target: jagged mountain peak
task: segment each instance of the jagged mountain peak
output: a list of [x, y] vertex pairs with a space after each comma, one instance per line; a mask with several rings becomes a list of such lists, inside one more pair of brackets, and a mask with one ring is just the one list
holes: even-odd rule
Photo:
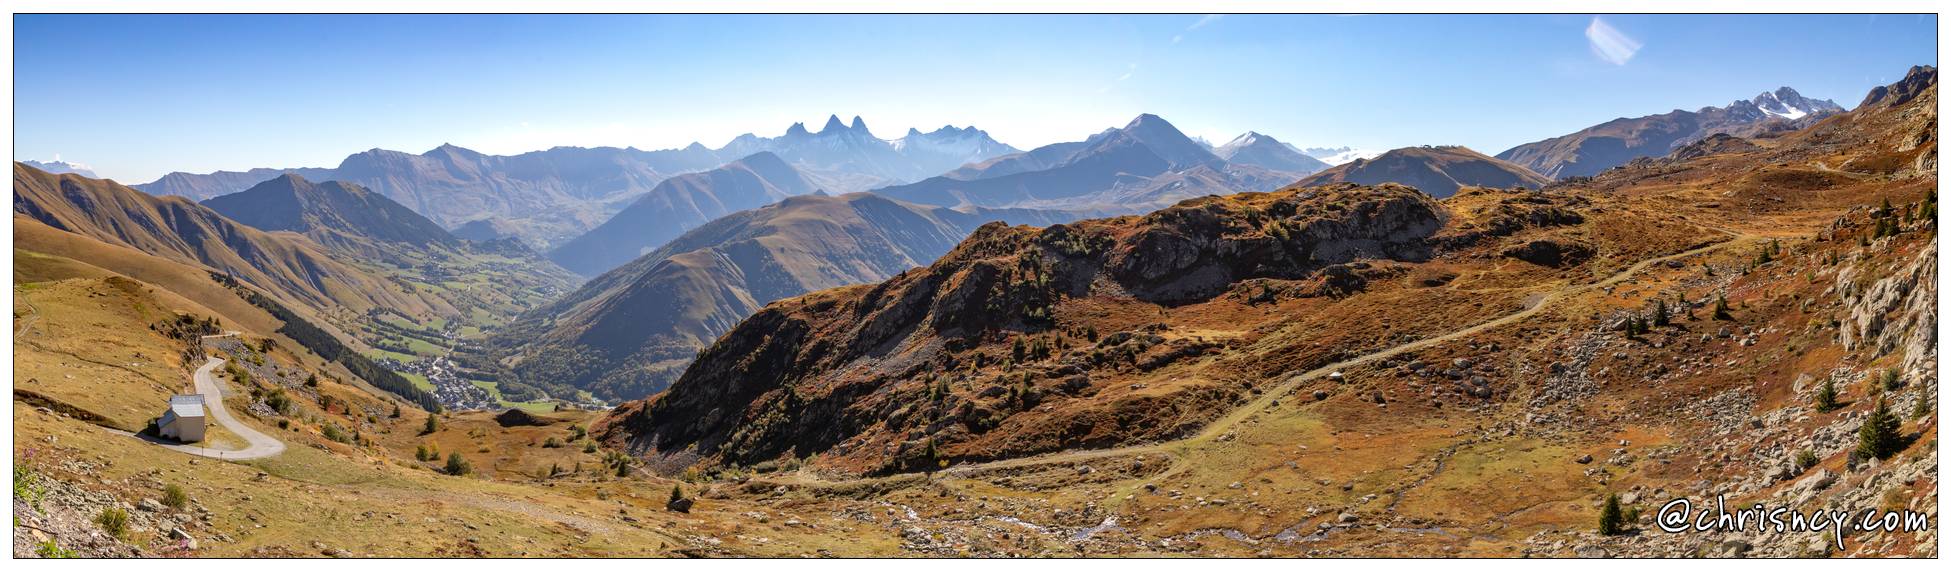
[[1211, 161], [1218, 158], [1212, 153], [1164, 119], [1154, 114], [1144, 113], [1139, 115], [1119, 131], [1135, 139], [1176, 167], [1184, 167]]
[[1926, 89], [1935, 85], [1936, 75], [1936, 67], [1922, 65], [1911, 67], [1904, 78], [1897, 82], [1888, 86], [1878, 86], [1870, 91], [1859, 105], [1859, 108], [1886, 102], [1893, 106], [1907, 102]]
[[824, 126], [818, 133], [824, 135], [838, 133], [846, 130], [847, 126], [839, 119], [837, 115], [830, 115]]
[[1842, 107], [1830, 100], [1817, 100], [1806, 98], [1791, 87], [1784, 86], [1770, 92], [1764, 92], [1749, 100], [1736, 102], [1736, 105], [1749, 104], [1764, 114], [1770, 116], [1793, 120], [1819, 113], [1830, 113], [1842, 111]]

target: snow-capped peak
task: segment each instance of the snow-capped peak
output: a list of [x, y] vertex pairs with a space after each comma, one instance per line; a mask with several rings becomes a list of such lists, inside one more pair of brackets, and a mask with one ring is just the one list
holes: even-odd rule
[[924, 152], [964, 158], [969, 160], [1016, 152], [1013, 148], [995, 141], [985, 132], [972, 126], [965, 128], [957, 128], [951, 125], [946, 125], [934, 131], [925, 133], [911, 128], [906, 136], [888, 142], [897, 150], [904, 152]]
[[21, 160], [22, 163], [51, 174], [72, 173], [91, 178], [96, 178], [90, 167], [80, 163], [65, 161], [57, 154], [54, 160], [46, 162], [31, 160]]
[[1319, 160], [1330, 165], [1339, 165], [1351, 162], [1357, 159], [1371, 159], [1382, 154], [1382, 152], [1343, 146], [1339, 147], [1312, 147], [1301, 149], [1302, 153]]
[[1813, 100], [1805, 97], [1789, 87], [1782, 87], [1772, 92], [1764, 92], [1749, 101], [1765, 115], [1791, 120], [1795, 120], [1817, 113], [1843, 111], [1840, 106], [1829, 100]]

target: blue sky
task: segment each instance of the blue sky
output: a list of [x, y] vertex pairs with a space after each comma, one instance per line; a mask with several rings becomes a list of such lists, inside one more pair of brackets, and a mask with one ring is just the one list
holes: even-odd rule
[[1470, 16], [386, 16], [20, 15], [15, 18], [16, 159], [78, 161], [125, 183], [146, 182], [171, 171], [336, 165], [347, 154], [375, 147], [418, 152], [449, 142], [491, 153], [515, 153], [560, 145], [671, 148], [697, 140], [715, 148], [744, 131], [772, 136], [799, 120], [816, 129], [827, 115], [862, 116], [877, 135], [893, 139], [912, 127], [972, 124], [1019, 148], [1077, 139], [1149, 111], [1217, 143], [1252, 129], [1301, 146], [1351, 146], [1378, 149], [1424, 144], [1461, 144], [1488, 153], [1616, 118], [1723, 104], [1784, 85], [1853, 107], [1871, 87], [1897, 80], [1911, 64], [1936, 64], [1936, 16], [1598, 16]]

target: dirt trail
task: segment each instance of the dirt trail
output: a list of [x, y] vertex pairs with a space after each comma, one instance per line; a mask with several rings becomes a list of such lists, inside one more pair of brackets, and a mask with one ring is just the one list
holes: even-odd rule
[[24, 299], [17, 290], [16, 295], [16, 299], [28, 307], [29, 315], [23, 318], [20, 325], [17, 329], [13, 337], [17, 340], [21, 338], [41, 316], [40, 311], [31, 302]]
[[1843, 170], [1830, 167], [1823, 161], [1817, 161], [1812, 164], [1817, 170], [1830, 173], [1838, 174], [1854, 180], [1860, 180], [1871, 177], [1872, 175]]
[[1423, 339], [1320, 367], [1293, 377], [1271, 388], [1258, 398], [1214, 420], [1193, 436], [1174, 441], [1116, 448], [1072, 451], [1042, 456], [1002, 460], [948, 469], [945, 473], [957, 475], [984, 470], [1081, 461], [1128, 455], [1166, 453], [1176, 459], [1174, 466], [1161, 475], [1177, 474], [1185, 462], [1184, 452], [1209, 442], [1269, 408], [1274, 401], [1285, 398], [1305, 383], [1333, 372], [1477, 335], [1492, 329], [1512, 324], [1538, 314], [1561, 300], [1617, 284], [1654, 265], [1709, 252], [1740, 243], [1751, 238], [1746, 234], [1717, 229], [1728, 234], [1728, 239], [1674, 254], [1643, 260], [1600, 281], [1559, 289], [1539, 299], [1529, 300], [1525, 309], [1441, 336]]

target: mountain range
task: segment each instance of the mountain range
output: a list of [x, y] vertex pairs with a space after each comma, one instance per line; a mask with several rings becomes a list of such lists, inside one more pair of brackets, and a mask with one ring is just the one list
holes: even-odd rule
[[1379, 152], [1345, 146], [1339, 147], [1313, 147], [1301, 149], [1301, 153], [1330, 165], [1340, 165], [1358, 159], [1365, 159], [1372, 158], [1380, 154]]
[[696, 353], [767, 302], [812, 291], [878, 281], [932, 262], [977, 228], [997, 220], [1048, 226], [1080, 216], [1066, 211], [956, 209], [910, 204], [867, 192], [842, 195], [800, 194], [760, 207], [720, 217], [681, 235], [649, 253], [596, 277], [565, 296], [512, 322], [489, 342], [508, 366], [502, 382], [537, 387], [558, 395], [583, 389], [603, 399], [633, 399], [661, 390], [680, 374]]
[[1391, 150], [1371, 159], [1358, 159], [1314, 174], [1301, 180], [1299, 185], [1310, 186], [1342, 182], [1365, 184], [1397, 183], [1413, 187], [1438, 198], [1452, 196], [1463, 186], [1539, 189], [1551, 181], [1521, 166], [1486, 156], [1461, 146], [1425, 146]]
[[91, 178], [100, 178], [91, 170], [83, 165], [57, 160], [46, 162], [30, 160], [19, 161], [21, 163], [47, 173], [56, 174], [72, 173]]
[[337, 181], [314, 183], [296, 174], [288, 173], [256, 185], [245, 191], [204, 200], [202, 204], [233, 220], [262, 230], [295, 232], [308, 235], [325, 245], [349, 240], [372, 239], [420, 246], [455, 245], [458, 240], [432, 221], [395, 202], [358, 186]]
[[[1656, 533], [1632, 519], [1680, 498], [1726, 494], [1798, 512], [1845, 507], [1913, 507], [1929, 518], [1938, 499], [1937, 93], [1935, 68], [1920, 66], [1844, 111], [1780, 132], [1815, 115], [1779, 94], [1745, 136], [1721, 131], [1599, 172], [1553, 179], [1462, 147], [1407, 147], [1303, 176], [1262, 165], [1293, 159], [1252, 132], [1227, 145], [1184, 144], [1156, 117], [1078, 141], [983, 159], [944, 172], [959, 207], [904, 202], [872, 191], [829, 195], [832, 178], [765, 149], [661, 180], [613, 207], [664, 197], [637, 224], [713, 217], [583, 284], [510, 236], [525, 213], [472, 219], [452, 231], [374, 188], [285, 171], [202, 203], [16, 162], [14, 235], [16, 556], [814, 557], [1849, 557], [1936, 556], [1938, 527], [1825, 534]], [[134, 436], [193, 376], [220, 426], [204, 445], [167, 447]], [[963, 197], [1036, 204], [1158, 200], [1208, 190], [1155, 209], [1113, 203], [1098, 211], [985, 208]], [[1291, 179], [1270, 191], [1226, 190], [1254, 172]], [[702, 205], [735, 196], [769, 203], [712, 217]]]
[[849, 192], [938, 174], [966, 163], [1016, 151], [978, 129], [946, 127], [926, 134], [911, 129], [906, 137], [890, 141], [875, 138], [858, 117], [850, 127], [833, 116], [821, 132], [810, 132], [797, 123], [776, 139], [744, 134], [717, 151], [696, 143], [681, 149], [649, 151], [609, 147], [561, 147], [509, 156], [488, 155], [447, 143], [419, 155], [376, 148], [349, 156], [335, 168], [257, 169], [196, 174], [176, 172], [134, 187], [158, 195], [179, 195], [201, 200], [239, 191], [288, 172], [316, 181], [337, 180], [372, 189], [450, 229], [484, 219], [538, 247], [549, 248], [584, 233], [673, 175], [711, 169], [759, 152], [772, 152], [796, 166], [827, 190]]
[[[16, 162], [14, 203], [17, 242], [34, 243], [41, 239], [31, 227], [44, 227], [220, 273], [227, 273], [291, 302], [313, 309], [344, 308], [359, 312], [376, 307], [394, 308], [406, 313], [453, 313], [452, 307], [436, 297], [400, 287], [382, 277], [341, 260], [321, 246], [297, 236], [269, 232], [238, 223], [207, 207], [180, 197], [156, 197], [110, 181], [69, 174], [55, 175]], [[82, 260], [122, 272], [118, 261]]]
[[819, 184], [770, 151], [761, 151], [712, 170], [676, 176], [665, 180], [600, 225], [550, 251], [549, 257], [562, 266], [585, 276], [595, 276], [647, 253], [689, 230], [725, 215], [774, 203], [789, 197], [821, 191]]
[[1254, 164], [1258, 161], [1289, 168], [1299, 160], [1270, 148], [1281, 144], [1264, 136], [1253, 137], [1262, 145], [1237, 147], [1241, 162], [1224, 160], [1158, 116], [1144, 113], [1122, 128], [1109, 129], [1080, 142], [1057, 143], [976, 163], [914, 183], [874, 189], [875, 193], [905, 201], [930, 205], [1112, 210], [1138, 212], [1187, 197], [1252, 190], [1269, 190], [1291, 182], [1303, 174]]
[[830, 116], [819, 132], [809, 131], [803, 123], [794, 123], [782, 136], [769, 138], [748, 133], [736, 137], [717, 152], [724, 156], [736, 159], [760, 152], [771, 152], [821, 183], [822, 187], [836, 193], [852, 192], [917, 180], [942, 173], [966, 164], [1019, 151], [989, 137], [987, 133], [973, 127], [957, 128], [948, 125], [927, 134], [911, 128], [901, 139], [884, 140], [875, 136], [858, 115], [845, 124], [836, 116]]
[[1695, 111], [1676, 110], [1662, 114], [1613, 120], [1566, 135], [1517, 146], [1497, 154], [1496, 158], [1519, 164], [1550, 178], [1590, 176], [1640, 157], [1662, 157], [1680, 147], [1716, 133], [1725, 133], [1739, 137], [1751, 137], [1800, 129], [1844, 110], [1833, 101], [1808, 99], [1787, 86], [1746, 100], [1738, 100], [1725, 107], [1705, 107]]
[[1273, 170], [1306, 175], [1326, 169], [1332, 165], [1300, 152], [1292, 146], [1256, 132], [1248, 132], [1212, 150], [1217, 157], [1229, 162], [1253, 165]]
[[[1542, 175], [1461, 147], [1413, 147], [1342, 165], [1277, 191], [1193, 198], [1153, 213], [1033, 228], [986, 225], [934, 263], [875, 284], [818, 291], [769, 304], [719, 338], [662, 394], [618, 406], [592, 427], [595, 434], [659, 467], [760, 467], [789, 462], [851, 474], [922, 472], [1017, 485], [1068, 475], [1138, 499], [1135, 513], [1170, 519], [1186, 508], [1175, 489], [1251, 499], [1241, 488], [1298, 487], [1344, 497], [1356, 486], [1294, 470], [1309, 463], [1346, 472], [1356, 436], [1372, 429], [1371, 451], [1395, 450], [1412, 433], [1400, 424], [1428, 427], [1425, 451], [1408, 455], [1441, 466], [1437, 443], [1540, 442], [1520, 430], [1548, 413], [1554, 440], [1570, 434], [1590, 445], [1552, 452], [1553, 480], [1576, 490], [1556, 496], [1598, 503], [1580, 450], [1623, 451], [1622, 427], [1653, 424], [1728, 436], [1727, 448], [1752, 447], [1754, 434], [1713, 429], [1756, 422], [1579, 414], [1617, 409], [1616, 398], [1683, 408], [1710, 395], [1749, 398], [1764, 387], [1788, 395], [1773, 410], [1798, 415], [1815, 382], [1790, 380], [1812, 360], [1861, 348], [1844, 361], [1879, 359], [1926, 377], [1935, 362], [1927, 280], [1934, 254], [1935, 71], [1920, 67], [1903, 82], [1872, 92], [1859, 108], [1759, 147], [1724, 134], [1667, 160], [1640, 161], [1542, 193]], [[1784, 340], [1831, 353], [1747, 350], [1765, 328], [1804, 329], [1810, 314], [1846, 316], [1836, 328]], [[1773, 465], [1737, 470], [1746, 488], [1782, 483], [1781, 469]], [[1774, 256], [1786, 223], [1799, 229], [1798, 247], [1833, 249]], [[1785, 423], [1783, 441], [1807, 443], [1822, 427]], [[1846, 438], [1809, 455], [1841, 463], [1855, 442]], [[1424, 188], [1348, 183], [1372, 175], [1405, 178]], [[1529, 499], [1473, 517], [1493, 522], [1536, 503]], [[1294, 518], [1265, 522], [1254, 538], [1275, 538]], [[1509, 430], [1453, 430], [1462, 421], [1508, 424]], [[1369, 463], [1374, 471], [1402, 470], [1403, 457]], [[1892, 311], [1909, 334], [1885, 335]], [[1896, 268], [1887, 278], [1863, 278], [1858, 270]], [[1840, 288], [1872, 282], [1865, 294], [1833, 294]], [[1849, 429], [1848, 414], [1815, 424]], [[1716, 273], [1720, 264], [1748, 266], [1744, 273]], [[1400, 480], [1415, 488], [1426, 477], [1413, 471]]]

